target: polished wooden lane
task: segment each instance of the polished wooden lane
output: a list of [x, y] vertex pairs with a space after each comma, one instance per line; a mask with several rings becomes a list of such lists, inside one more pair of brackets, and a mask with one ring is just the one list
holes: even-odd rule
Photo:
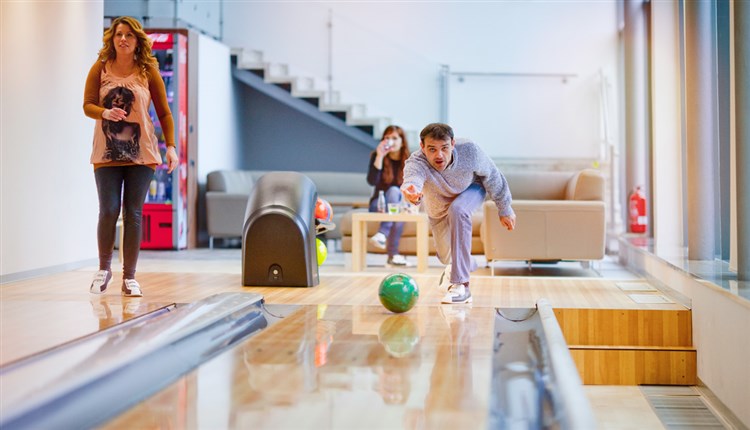
[[[0, 317], [0, 333], [2, 340], [2, 363], [30, 354], [172, 303], [191, 303], [211, 295], [223, 292], [254, 292], [263, 295], [268, 303], [293, 304], [363, 305], [380, 306], [377, 291], [379, 283], [386, 272], [376, 273], [322, 273], [320, 286], [310, 288], [242, 287], [240, 273], [166, 272], [152, 272], [138, 274], [145, 293], [144, 298], [123, 298], [119, 291], [120, 276], [116, 273], [109, 291], [102, 296], [92, 295], [87, 290], [93, 272], [85, 271], [74, 271], [6, 284], [0, 287], [2, 310]], [[556, 308], [605, 309], [664, 309], [679, 310], [685, 308], [676, 304], [636, 304], [610, 280], [578, 278], [569, 279], [472, 276], [471, 286], [475, 307], [533, 307], [539, 298], [546, 298]], [[417, 306], [438, 306], [442, 294], [436, 287], [440, 272], [432, 274], [412, 274], [420, 286], [420, 298]]]
[[0, 366], [76, 339], [116, 325], [133, 318], [157, 310], [169, 304], [141, 302], [130, 300], [118, 300], [96, 296], [92, 296], [89, 301], [52, 301], [26, 300], [0, 301], [0, 320], [2, 345], [0, 347]]
[[[373, 273], [337, 273], [321, 274], [321, 284], [312, 288], [242, 287], [240, 273], [151, 272], [139, 274], [138, 278], [146, 296], [136, 299], [142, 303], [184, 303], [193, 302], [219, 292], [253, 292], [261, 294], [271, 303], [296, 304], [378, 305], [377, 287], [387, 272]], [[618, 288], [613, 280], [590, 278], [535, 278], [472, 276], [471, 287], [475, 307], [533, 307], [539, 298], [546, 298], [556, 308], [605, 309], [684, 309], [682, 305], [671, 303], [635, 303], [628, 295]], [[88, 290], [92, 272], [78, 271], [0, 285], [2, 301], [89, 301], [92, 296]], [[420, 287], [419, 306], [438, 306], [442, 293], [436, 288], [440, 273], [430, 274], [411, 274]], [[131, 300], [121, 298], [119, 289], [120, 275], [116, 274], [111, 287], [102, 297], [108, 300]]]
[[[263, 294], [269, 304], [300, 304], [320, 308], [351, 307], [351, 325], [359, 330], [351, 335], [360, 335], [360, 327], [379, 327], [378, 312], [382, 312], [377, 296], [377, 286], [387, 271], [371, 267], [366, 272], [352, 273], [335, 266], [321, 267], [321, 284], [313, 288], [281, 288], [245, 287], [241, 285], [240, 264], [236, 261], [165, 259], [141, 260], [138, 277], [146, 295], [139, 299], [124, 299], [119, 294], [120, 273], [115, 273], [111, 290], [101, 296], [92, 296], [87, 289], [95, 269], [75, 271], [0, 285], [0, 302], [3, 306], [0, 316], [0, 351], [13, 351], [13, 357], [34, 353], [56, 343], [71, 340], [97, 327], [107, 316], [107, 311], [95, 310], [93, 303], [108, 306], [114, 319], [119, 318], [126, 306], [136, 307], [138, 315], [165, 304], [193, 302], [220, 292], [255, 292]], [[471, 320], [487, 325], [493, 316], [480, 314], [494, 307], [531, 307], [540, 297], [546, 297], [555, 308], [602, 309], [685, 309], [677, 304], [637, 304], [615, 286], [615, 280], [595, 278], [497, 276], [493, 277], [480, 275], [490, 270], [481, 270], [472, 275], [472, 291], [475, 299], [471, 313]], [[186, 423], [200, 423], [211, 410], [201, 406], [201, 417], [195, 416], [194, 405], [213, 401], [215, 410], [227, 418], [225, 398], [194, 400], [198, 380], [201, 385], [230, 384], [234, 375], [220, 372], [217, 378], [198, 377], [212, 368], [208, 366], [183, 378], [176, 388], [164, 392], [149, 402], [149, 408], [174, 412], [174, 416], [156, 411], [150, 415], [155, 421], [142, 427], [179, 428], [191, 427]], [[421, 288], [420, 302], [407, 315], [418, 318], [418, 327], [427, 327], [423, 313], [433, 313], [451, 307], [439, 306], [441, 294], [435, 289], [440, 273], [440, 268], [432, 267], [424, 274], [412, 273]], [[627, 423], [619, 419], [617, 414], [604, 409], [596, 411], [603, 428], [656, 428], [649, 425], [638, 426], [639, 421], [632, 415]], [[422, 378], [421, 385], [430, 379], [426, 374], [431, 374], [430, 361], [410, 368], [411, 378]], [[349, 384], [359, 387], [363, 382], [357, 377], [363, 373], [355, 366], [350, 369]], [[65, 321], [81, 318], [92, 318], [83, 330], [75, 330], [76, 325]], [[233, 354], [225, 354], [211, 363], [226, 368], [224, 361], [237, 359]], [[44, 316], [32, 317], [35, 302], [50, 305], [37, 312]], [[304, 366], [294, 371], [292, 364], [285, 364], [290, 376], [298, 375]], [[650, 407], [644, 407], [637, 415], [654, 417]], [[424, 421], [425, 412], [408, 415], [418, 422]], [[337, 402], [347, 403], [347, 397], [329, 394]], [[396, 428], [420, 428], [410, 422]], [[360, 312], [353, 309], [372, 307], [373, 312]], [[429, 341], [422, 338], [419, 348], [421, 352]], [[179, 404], [184, 409], [175, 411], [174, 404]], [[363, 324], [362, 320], [375, 320], [372, 324]], [[334, 371], [330, 379], [341, 378]], [[234, 373], [238, 372], [236, 363], [231, 366]], [[45, 323], [55, 328], [42, 329]], [[353, 336], [352, 343], [363, 341]], [[304, 381], [303, 376], [296, 376], [297, 380]]]
[[218, 357], [109, 423], [104, 428], [147, 428], [158, 422], [161, 427], [216, 428], [427, 428], [431, 429], [486, 428], [489, 408], [494, 328], [494, 310], [489, 308], [423, 307], [397, 316], [380, 307], [361, 306], [305, 305], [236, 348]]

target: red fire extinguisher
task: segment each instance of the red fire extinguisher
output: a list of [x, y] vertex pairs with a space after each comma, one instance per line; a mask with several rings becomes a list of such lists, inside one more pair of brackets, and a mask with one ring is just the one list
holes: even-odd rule
[[629, 195], [629, 224], [630, 232], [637, 233], [645, 233], [648, 222], [648, 219], [646, 215], [646, 199], [641, 186], [637, 186], [633, 192]]

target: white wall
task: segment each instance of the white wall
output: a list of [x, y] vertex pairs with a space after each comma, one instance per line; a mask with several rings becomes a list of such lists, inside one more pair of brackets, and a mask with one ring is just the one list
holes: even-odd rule
[[189, 145], [197, 145], [197, 179], [199, 183], [205, 183], [207, 174], [213, 170], [239, 168], [241, 161], [240, 147], [237, 143], [236, 109], [234, 101], [234, 81], [232, 77], [230, 51], [227, 46], [201, 34], [191, 32], [189, 40], [189, 76], [190, 86], [189, 97], [190, 123], [193, 128], [189, 138]]
[[24, 273], [46, 268], [74, 266], [97, 258], [96, 227], [98, 208], [93, 170], [89, 163], [94, 121], [84, 116], [82, 107], [85, 79], [101, 45], [103, 6], [101, 1], [71, 2], [50, 1], [18, 2], [1, 2], [2, 78], [0, 89], [1, 162], [0, 219], [1, 228], [0, 273], [5, 280]]
[[[450, 94], [454, 102], [449, 120], [460, 135], [475, 138], [491, 154], [500, 157], [595, 157], [599, 154], [598, 73], [600, 68], [616, 82], [617, 40], [616, 5], [614, 1], [581, 2], [561, 1], [557, 2], [263, 2], [228, 2], [224, 9], [224, 40], [229, 46], [261, 50], [266, 61], [289, 64], [292, 74], [316, 77], [321, 88], [325, 88], [331, 59], [334, 89], [341, 91], [343, 101], [365, 103], [369, 114], [390, 116], [394, 122], [417, 131], [429, 122], [440, 120], [439, 67], [444, 64], [454, 71], [544, 73], [569, 73], [577, 75], [566, 87], [539, 77], [539, 85], [510, 85], [507, 78], [491, 78], [498, 83], [492, 88], [485, 85], [485, 97], [467, 97], [470, 101], [461, 101], [463, 87], [451, 83]], [[522, 115], [526, 121], [498, 123], [497, 118], [507, 118]], [[495, 119], [471, 122], [469, 118], [491, 113]], [[546, 104], [535, 109], [519, 101], [538, 100]], [[555, 130], [551, 137], [537, 132], [544, 128]], [[330, 46], [328, 36], [329, 9], [332, 25]]]

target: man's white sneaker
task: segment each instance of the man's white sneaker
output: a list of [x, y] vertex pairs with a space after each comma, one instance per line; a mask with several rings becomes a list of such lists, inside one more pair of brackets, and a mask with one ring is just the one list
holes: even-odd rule
[[447, 264], [441, 276], [439, 282], [438, 288], [440, 292], [447, 292], [452, 285], [450, 280], [451, 274], [451, 264]]
[[383, 233], [379, 232], [378, 232], [370, 238], [369, 241], [372, 245], [379, 249], [384, 250], [386, 249], [386, 237]]
[[406, 260], [405, 257], [399, 254], [397, 254], [388, 258], [386, 265], [387, 268], [397, 268], [412, 267], [413, 265]]
[[449, 325], [461, 323], [465, 322], [467, 318], [467, 312], [471, 307], [461, 306], [457, 307], [449, 306], [441, 306], [439, 308], [442, 315], [445, 320]]
[[142, 297], [143, 294], [137, 281], [133, 279], [124, 279], [122, 287], [122, 295], [128, 297]]
[[449, 289], [447, 294], [442, 299], [441, 303], [446, 304], [455, 304], [472, 303], [472, 298], [471, 293], [468, 287], [463, 284], [453, 284]]
[[105, 270], [100, 270], [96, 272], [93, 280], [90, 287], [90, 292], [94, 294], [103, 294], [106, 290], [110, 281], [111, 281], [112, 275], [111, 271]]

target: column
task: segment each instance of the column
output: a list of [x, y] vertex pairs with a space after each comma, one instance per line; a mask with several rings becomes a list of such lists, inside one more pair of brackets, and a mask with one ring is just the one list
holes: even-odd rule
[[[647, 215], [649, 219], [649, 232], [652, 224], [652, 197], [653, 193], [650, 186], [649, 126], [648, 122], [649, 114], [648, 75], [649, 54], [647, 42], [648, 23], [643, 0], [624, 0], [624, 41], [625, 95], [625, 195], [626, 199], [636, 186], [642, 186], [647, 198]], [[624, 207], [629, 208], [626, 200]]]
[[716, 78], [714, 57], [715, 51], [712, 18], [713, 1], [684, 1], [685, 55], [685, 115], [687, 163], [688, 256], [689, 260], [713, 260], [715, 256], [715, 191], [718, 186], [715, 169], [715, 146], [718, 138], [715, 111], [717, 105], [714, 84]]
[[733, 2], [734, 14], [735, 95], [736, 141], [736, 158], [735, 162], [737, 178], [737, 257], [738, 279], [742, 281], [750, 281], [750, 172], [748, 168], [750, 162], [750, 99], [750, 5], [743, 1]]
[[651, 2], [651, 48], [652, 52], [651, 73], [651, 103], [653, 186], [653, 224], [654, 252], [658, 255], [674, 255], [685, 247], [686, 243], [683, 203], [683, 158], [681, 104], [681, 81], [675, 77], [680, 76], [680, 41], [679, 32], [680, 22], [679, 3], [670, 1]]

